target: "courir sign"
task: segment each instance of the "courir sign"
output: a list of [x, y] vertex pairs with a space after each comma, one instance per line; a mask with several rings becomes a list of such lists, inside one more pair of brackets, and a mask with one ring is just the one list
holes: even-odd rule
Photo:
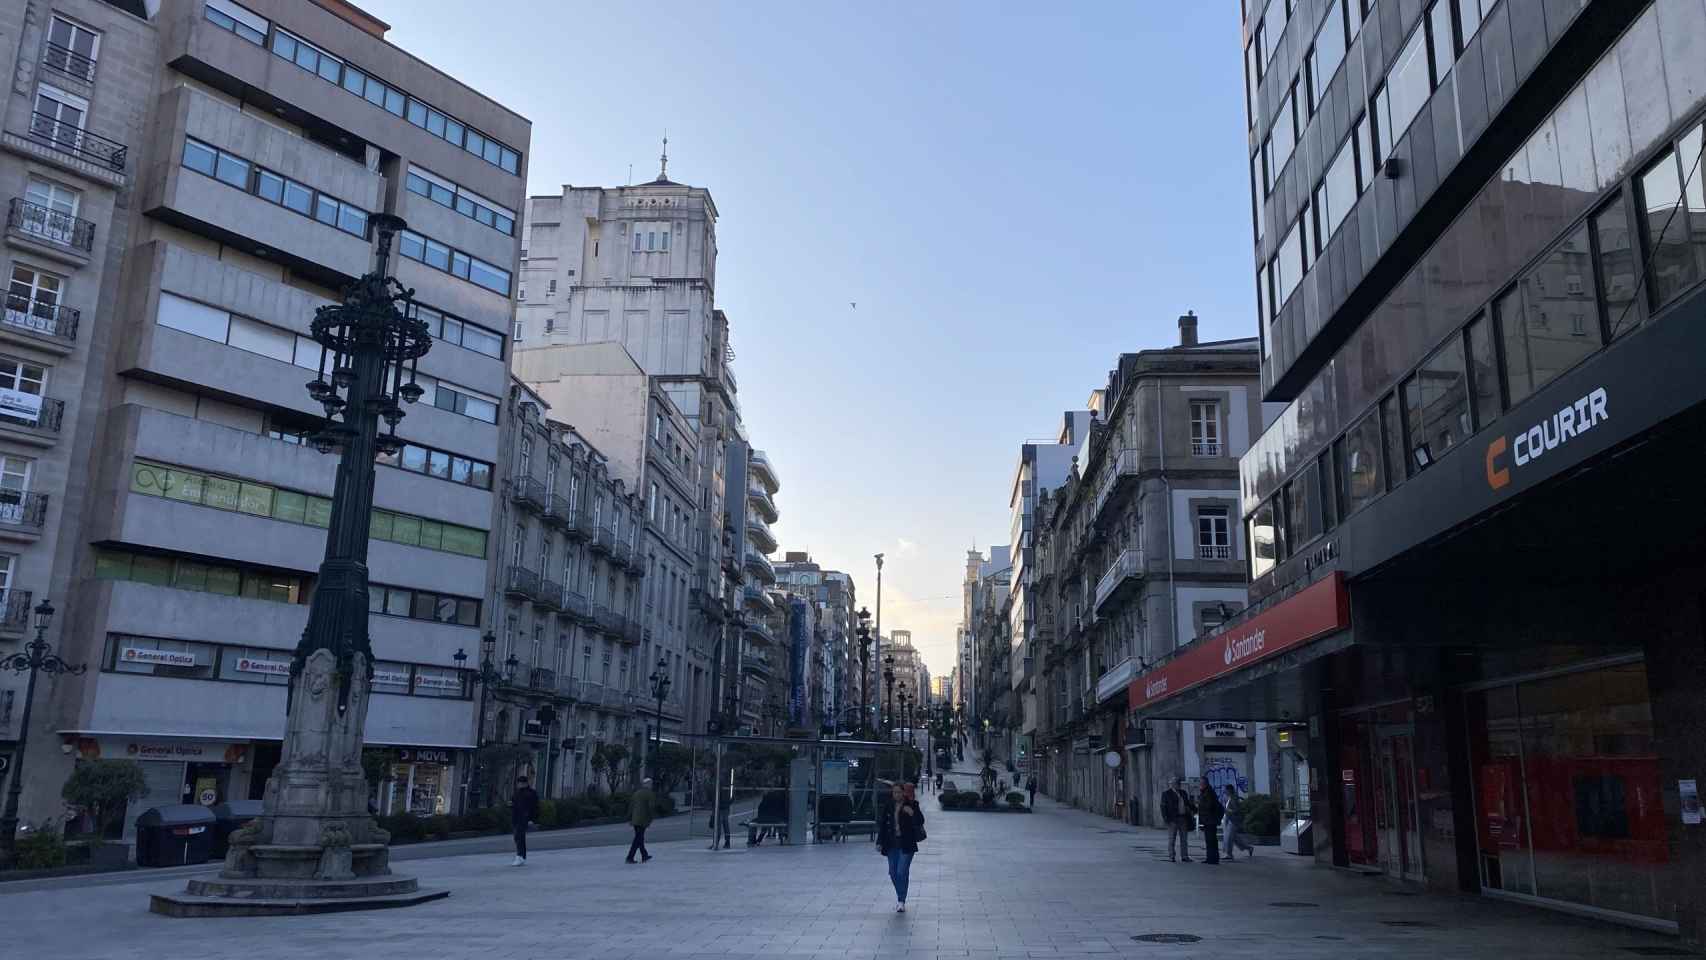
[[1229, 674], [1320, 637], [1349, 627], [1349, 601], [1342, 573], [1335, 572], [1284, 601], [1215, 637], [1189, 646], [1169, 660], [1137, 677], [1128, 687], [1128, 702], [1134, 710], [1155, 704], [1208, 681]]
[[1546, 418], [1511, 436], [1501, 435], [1491, 439], [1485, 450], [1485, 467], [1488, 486], [1497, 492], [1512, 482], [1512, 470], [1520, 470], [1592, 429], [1609, 418], [1609, 393], [1605, 387], [1595, 387], [1591, 391], [1549, 414]]

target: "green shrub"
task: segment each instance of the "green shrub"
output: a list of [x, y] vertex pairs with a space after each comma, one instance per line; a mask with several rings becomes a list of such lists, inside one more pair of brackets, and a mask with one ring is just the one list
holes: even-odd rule
[[380, 818], [380, 825], [389, 832], [393, 843], [410, 843], [419, 841], [425, 835], [425, 826], [422, 819], [408, 813], [400, 813]]
[[1010, 791], [1005, 796], [1005, 802], [1010, 806], [1018, 807], [1024, 805], [1025, 795], [1019, 791]]
[[559, 826], [559, 811], [557, 802], [550, 799], [543, 799], [539, 803], [535, 821], [541, 829], [554, 829]]
[[603, 802], [603, 806], [606, 816], [618, 817], [628, 815], [630, 804], [631, 794], [626, 792], [610, 794]]
[[97, 822], [97, 836], [116, 837], [121, 833], [127, 804], [146, 795], [147, 784], [140, 762], [126, 759], [79, 761], [62, 788], [63, 799], [90, 812]]
[[16, 841], [15, 847], [17, 868], [22, 869], [45, 869], [61, 867], [66, 864], [66, 848], [58, 829], [44, 828], [30, 833]]
[[1278, 801], [1270, 795], [1261, 793], [1251, 793], [1242, 797], [1242, 831], [1257, 837], [1274, 837], [1280, 834], [1280, 806]]
[[426, 818], [424, 824], [424, 830], [427, 835], [439, 840], [448, 839], [452, 830], [452, 818], [446, 815], [438, 814]]
[[481, 811], [485, 821], [485, 830], [489, 832], [508, 832], [511, 828], [511, 820], [510, 813], [507, 807], [494, 806]]

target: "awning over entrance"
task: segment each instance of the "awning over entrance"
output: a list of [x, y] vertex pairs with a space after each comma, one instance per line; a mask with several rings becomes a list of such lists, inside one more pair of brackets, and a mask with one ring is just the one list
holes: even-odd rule
[[1309, 663], [1351, 645], [1349, 597], [1342, 573], [1335, 572], [1263, 612], [1214, 636], [1194, 643], [1139, 675], [1127, 689], [1132, 715], [1137, 718], [1267, 720], [1290, 720], [1306, 716], [1306, 668]]

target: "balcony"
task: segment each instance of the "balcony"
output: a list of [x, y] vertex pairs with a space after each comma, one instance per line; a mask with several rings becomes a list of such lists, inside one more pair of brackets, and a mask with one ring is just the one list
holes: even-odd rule
[[78, 265], [87, 263], [93, 247], [95, 227], [93, 222], [19, 198], [12, 198], [9, 204], [6, 227], [8, 241], [22, 241], [33, 249], [42, 249], [50, 255], [59, 254]]
[[772, 496], [780, 490], [779, 481], [772, 465], [764, 451], [752, 450], [749, 459], [749, 467], [752, 474], [765, 488]]
[[626, 619], [623, 615], [607, 606], [596, 603], [593, 607], [593, 618], [599, 630], [614, 638], [620, 639], [623, 633]]
[[613, 532], [609, 526], [602, 524], [597, 524], [593, 530], [591, 547], [594, 551], [608, 555], [612, 553], [615, 541]]
[[0, 388], [0, 436], [35, 446], [45, 447], [54, 445], [61, 427], [65, 405], [62, 401]]
[[742, 627], [747, 634], [757, 639], [761, 645], [775, 645], [776, 641], [775, 636], [763, 618], [747, 618]]
[[528, 600], [541, 604], [545, 603], [541, 579], [539, 573], [518, 565], [511, 565], [507, 567], [505, 582], [505, 594], [511, 597]]
[[1099, 580], [1096, 588], [1094, 609], [1099, 612], [1106, 603], [1120, 593], [1125, 586], [1136, 582], [1142, 575], [1142, 562], [1138, 551], [1131, 549], [1123, 550]]
[[778, 544], [777, 539], [768, 524], [761, 518], [755, 515], [747, 518], [746, 532], [749, 540], [762, 553], [767, 554], [776, 551]]
[[553, 611], [560, 610], [563, 605], [563, 586], [559, 583], [541, 577], [540, 597], [533, 599], [536, 605]]
[[766, 522], [771, 523], [777, 522], [779, 516], [776, 505], [769, 492], [760, 485], [750, 485], [748, 491], [748, 502], [755, 507], [757, 512]]
[[547, 668], [533, 667], [529, 673], [529, 685], [532, 689], [554, 694], [557, 690], [558, 682], [554, 671]]
[[553, 494], [546, 502], [542, 511], [542, 522], [550, 526], [568, 531], [573, 526], [573, 518], [567, 502], [563, 497]]
[[767, 678], [772, 677], [774, 673], [771, 661], [767, 653], [749, 652], [742, 659], [742, 669], [747, 673]]
[[625, 540], [617, 540], [612, 544], [611, 555], [614, 562], [625, 567], [629, 566], [632, 561], [633, 553], [630, 544]]
[[633, 618], [623, 617], [620, 620], [620, 629], [618, 633], [618, 639], [626, 645], [639, 645], [643, 637], [643, 631], [640, 623]]
[[31, 623], [33, 596], [31, 591], [23, 590], [10, 590], [5, 592], [4, 599], [0, 601], [0, 634], [20, 635], [26, 633]]
[[0, 536], [13, 531], [28, 534], [32, 539], [39, 534], [44, 524], [48, 505], [49, 494], [0, 489]]
[[561, 497], [554, 498], [552, 511], [561, 515], [564, 519], [559, 521], [569, 538], [581, 541], [589, 540], [592, 536], [593, 525], [589, 510], [575, 507]]
[[50, 41], [46, 43], [40, 63], [45, 68], [85, 83], [94, 83], [97, 62], [92, 58]]
[[743, 588], [742, 593], [744, 602], [749, 606], [765, 614], [773, 613], [777, 610], [776, 605], [766, 590], [758, 587], [748, 586]]
[[1118, 664], [1102, 674], [1096, 685], [1096, 703], [1104, 702], [1117, 695], [1123, 697], [1135, 674], [1135, 659], [1128, 656]]
[[1198, 558], [1202, 560], [1217, 560], [1222, 561], [1232, 559], [1232, 547], [1228, 544], [1198, 544]]
[[72, 123], [44, 113], [36, 112], [31, 115], [28, 138], [57, 152], [118, 172], [125, 171], [129, 149], [126, 145], [89, 132]]
[[562, 595], [562, 602], [558, 611], [572, 620], [584, 623], [592, 623], [593, 619], [590, 603], [585, 595], [572, 590], [565, 590]]
[[5, 328], [21, 331], [35, 338], [43, 338], [61, 343], [67, 347], [75, 341], [80, 320], [80, 312], [72, 308], [8, 292], [6, 299], [4, 313], [0, 318]]
[[1103, 509], [1111, 502], [1117, 502], [1118, 497], [1129, 491], [1138, 473], [1139, 467], [1138, 451], [1134, 449], [1121, 450], [1101, 476], [1089, 516], [1093, 523], [1100, 517]]
[[768, 559], [755, 551], [749, 550], [745, 554], [745, 563], [747, 568], [760, 580], [767, 585], [772, 585], [777, 581], [774, 567]]
[[524, 477], [512, 480], [510, 492], [512, 501], [517, 504], [538, 514], [544, 514], [550, 497], [543, 482], [531, 477]]
[[1198, 457], [1219, 457], [1224, 455], [1223, 448], [1219, 442], [1214, 440], [1191, 440], [1191, 455]]

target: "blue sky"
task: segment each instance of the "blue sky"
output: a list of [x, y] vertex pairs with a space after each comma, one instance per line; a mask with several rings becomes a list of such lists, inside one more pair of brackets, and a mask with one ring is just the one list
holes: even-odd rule
[[718, 304], [731, 318], [742, 407], [754, 443], [768, 451], [780, 474], [781, 549], [809, 550], [821, 564], [853, 573], [863, 604], [875, 608], [874, 552], [885, 551], [883, 626], [911, 628], [933, 671], [950, 668], [966, 549], [1008, 537], [1008, 494], [1020, 441], [1054, 434], [1063, 410], [1081, 405], [1122, 352], [1174, 342], [1177, 314], [1194, 308], [1206, 339], [1254, 335], [1254, 302], [1239, 13], [1236, 1], [1063, 3], [1046, 12], [1018, 3], [563, 3], [514, 0], [361, 0], [362, 7], [394, 25], [388, 38], [532, 120], [529, 193], [559, 193], [562, 184], [613, 185], [655, 177], [661, 136], [669, 131], [671, 179], [710, 188], [720, 210]]

